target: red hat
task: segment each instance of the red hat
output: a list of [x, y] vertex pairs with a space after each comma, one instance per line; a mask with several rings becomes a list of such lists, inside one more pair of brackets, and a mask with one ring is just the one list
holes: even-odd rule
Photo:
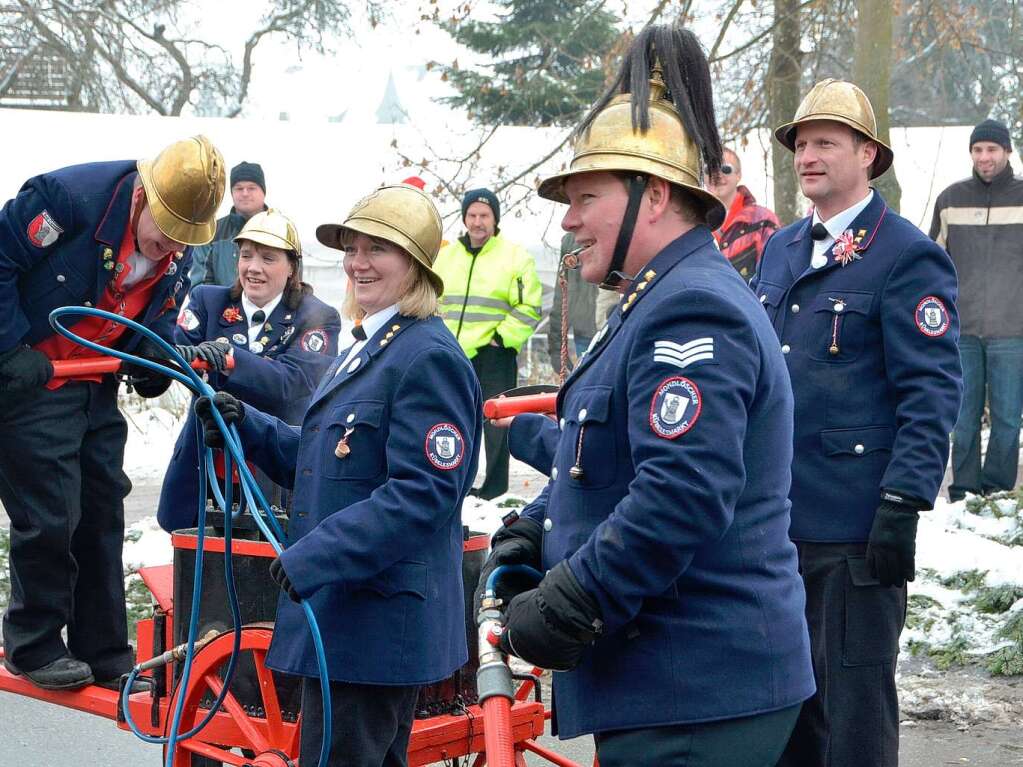
[[426, 183], [423, 179], [418, 176], [410, 176], [402, 181], [402, 183], [413, 186], [421, 190], [425, 190]]

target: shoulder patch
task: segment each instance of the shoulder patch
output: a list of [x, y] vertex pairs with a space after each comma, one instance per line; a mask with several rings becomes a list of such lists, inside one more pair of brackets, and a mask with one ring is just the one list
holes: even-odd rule
[[714, 337], [703, 337], [681, 344], [666, 340], [654, 341], [654, 361], [668, 364], [679, 368], [684, 369], [698, 362], [714, 360]]
[[666, 379], [658, 385], [652, 398], [649, 419], [650, 427], [656, 435], [665, 439], [675, 439], [686, 433], [695, 425], [702, 410], [702, 397], [696, 384], [686, 377], [675, 376]]
[[465, 453], [465, 445], [463, 437], [455, 425], [446, 422], [434, 425], [427, 432], [424, 448], [427, 459], [435, 467], [442, 470], [453, 470], [461, 464]]
[[31, 243], [37, 247], [44, 248], [54, 243], [64, 231], [55, 221], [47, 210], [43, 210], [32, 219], [27, 228], [27, 235]]
[[177, 324], [186, 330], [189, 331], [195, 330], [199, 325], [199, 319], [190, 308], [185, 308], [178, 314]]
[[915, 312], [915, 322], [919, 331], [929, 337], [940, 337], [946, 333], [950, 325], [950, 316], [943, 302], [935, 296], [927, 296], [918, 303]]
[[304, 332], [300, 340], [300, 345], [303, 350], [315, 353], [320, 353], [324, 351], [327, 345], [326, 335], [322, 329], [318, 328]]

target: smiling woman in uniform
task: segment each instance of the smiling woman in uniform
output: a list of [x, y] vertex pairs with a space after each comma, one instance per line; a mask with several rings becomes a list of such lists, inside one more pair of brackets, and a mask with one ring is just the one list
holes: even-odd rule
[[[301, 244], [292, 220], [273, 209], [252, 216], [235, 239], [239, 244], [238, 278], [231, 288], [205, 284], [192, 289], [188, 303], [179, 316], [175, 339], [184, 345], [177, 347], [188, 362], [199, 358], [210, 366], [209, 382], [213, 389], [228, 391], [256, 407], [291, 423], [299, 423], [311, 394], [336, 353], [340, 319], [337, 311], [312, 295], [312, 288], [301, 280]], [[169, 531], [195, 525], [199, 492], [194, 419], [190, 418], [180, 433], [161, 492], [158, 515], [161, 526]], [[272, 504], [283, 505], [283, 493], [262, 476], [260, 485]], [[228, 358], [233, 359], [233, 368], [228, 368]]]
[[[316, 237], [326, 246], [344, 250], [344, 269], [352, 284], [343, 310], [347, 317], [358, 321], [351, 346], [341, 352], [314, 394], [299, 430], [219, 392], [215, 399], [227, 422], [237, 424], [247, 456], [276, 481], [294, 489], [287, 548], [271, 566], [271, 574], [283, 589], [267, 666], [303, 677], [301, 764], [315, 764], [324, 726], [312, 638], [297, 600], [309, 600], [318, 620], [327, 655], [333, 711], [331, 767], [393, 767], [404, 765], [419, 687], [447, 678], [467, 660], [461, 560], [463, 542], [460, 507], [476, 473], [476, 449], [482, 426], [481, 391], [469, 360], [435, 311], [444, 284], [432, 268], [441, 240], [441, 220], [430, 197], [410, 185], [383, 187], [357, 203], [343, 223], [319, 226]], [[216, 442], [209, 399], [202, 398], [195, 407]]]

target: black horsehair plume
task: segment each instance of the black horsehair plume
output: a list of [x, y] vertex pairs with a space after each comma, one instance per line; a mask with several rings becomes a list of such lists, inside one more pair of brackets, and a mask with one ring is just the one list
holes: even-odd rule
[[649, 128], [650, 77], [655, 63], [661, 66], [667, 91], [665, 96], [676, 108], [681, 116], [684, 129], [699, 149], [708, 174], [717, 174], [720, 170], [723, 149], [716, 124], [709, 64], [698, 40], [690, 31], [678, 24], [646, 26], [636, 37], [625, 54], [620, 71], [605, 93], [592, 108], [576, 130], [576, 136], [582, 135], [590, 126], [595, 118], [617, 94], [631, 93], [632, 127], [644, 132]]

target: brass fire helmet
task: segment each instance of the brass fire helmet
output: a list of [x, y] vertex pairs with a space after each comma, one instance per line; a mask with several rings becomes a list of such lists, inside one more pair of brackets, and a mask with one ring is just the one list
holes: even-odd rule
[[440, 216], [430, 196], [417, 188], [406, 184], [381, 187], [355, 204], [342, 224], [324, 224], [317, 227], [316, 234], [318, 241], [330, 248], [342, 249], [341, 237], [347, 232], [359, 233], [385, 240], [403, 249], [426, 269], [427, 275], [439, 296], [443, 293], [443, 280], [432, 268], [438, 254], [442, 237], [442, 225]]
[[637, 173], [656, 176], [682, 188], [703, 204], [705, 221], [711, 229], [719, 228], [725, 217], [725, 210], [720, 200], [701, 187], [700, 152], [684, 129], [680, 115], [672, 103], [664, 98], [665, 90], [663, 82], [655, 72], [650, 88], [649, 128], [645, 133], [632, 126], [631, 94], [619, 94], [594, 118], [589, 128], [575, 142], [574, 155], [568, 170], [544, 179], [537, 189], [540, 197], [565, 204], [569, 202], [563, 188], [564, 181], [574, 175], [595, 171]]
[[792, 121], [777, 128], [774, 135], [781, 144], [794, 152], [797, 128], [801, 124], [817, 120], [831, 120], [847, 125], [878, 145], [878, 152], [871, 169], [870, 179], [879, 178], [891, 165], [894, 158], [893, 150], [878, 138], [875, 114], [868, 98], [860, 88], [849, 82], [828, 78], [817, 83], [801, 102]]
[[216, 212], [223, 198], [226, 183], [224, 160], [220, 153], [205, 136], [199, 135], [172, 144], [163, 150], [152, 160], [138, 160], [137, 166], [152, 215], [157, 226], [164, 235], [177, 242], [188, 245], [200, 245], [208, 243], [213, 239], [216, 225]]
[[293, 222], [286, 215], [272, 208], [258, 213], [249, 218], [238, 235], [234, 237], [234, 242], [249, 241], [285, 251], [291, 251], [300, 259], [302, 254], [301, 244], [297, 230]]

